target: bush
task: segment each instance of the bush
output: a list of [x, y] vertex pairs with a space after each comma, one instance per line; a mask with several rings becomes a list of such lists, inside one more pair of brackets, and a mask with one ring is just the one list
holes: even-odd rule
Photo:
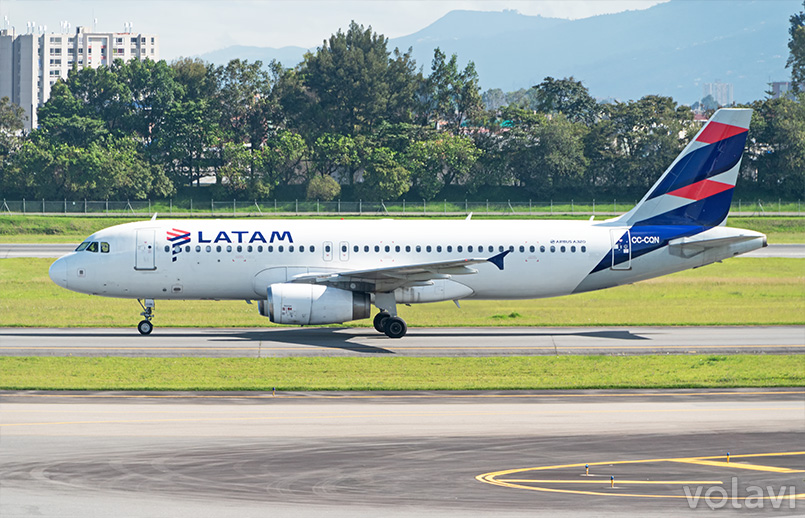
[[321, 175], [317, 175], [311, 179], [308, 185], [306, 194], [307, 200], [313, 200], [330, 201], [339, 196], [341, 189], [340, 185], [331, 176]]

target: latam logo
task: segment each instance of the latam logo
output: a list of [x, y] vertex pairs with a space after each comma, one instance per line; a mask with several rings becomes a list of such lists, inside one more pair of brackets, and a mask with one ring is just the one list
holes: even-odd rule
[[191, 240], [189, 231], [174, 228], [167, 231], [167, 240], [172, 243], [172, 262], [177, 262], [177, 256], [181, 251], [182, 245], [189, 243]]
[[222, 242], [231, 243], [272, 243], [276, 241], [285, 241], [286, 239], [290, 243], [294, 243], [290, 231], [272, 231], [267, 239], [262, 232], [258, 231], [251, 232], [249, 231], [219, 231], [214, 238], [209, 234], [206, 240], [203, 231], [198, 231], [198, 243], [218, 243]]

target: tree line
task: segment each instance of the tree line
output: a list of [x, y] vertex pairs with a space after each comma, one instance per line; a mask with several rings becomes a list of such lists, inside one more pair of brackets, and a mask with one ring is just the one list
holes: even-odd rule
[[[650, 95], [631, 102], [597, 103], [580, 80], [547, 78], [528, 90], [506, 93], [496, 89], [481, 93], [478, 75], [472, 62], [460, 68], [457, 57], [436, 49], [427, 74], [406, 52], [387, 49], [387, 38], [353, 22], [345, 33], [339, 30], [295, 67], [234, 60], [222, 67], [187, 57], [174, 61], [116, 61], [107, 68], [72, 70], [67, 80], [54, 83], [50, 99], [38, 110], [39, 128], [22, 135], [22, 110], [3, 99], [0, 103], [0, 192], [4, 198], [129, 199], [162, 198], [194, 192], [207, 179], [206, 194], [221, 199], [261, 199], [306, 195], [309, 199], [490, 198], [589, 198], [609, 196], [640, 197], [700, 128], [690, 107], [678, 105], [671, 97]], [[797, 199], [805, 193], [805, 99], [800, 91], [795, 98], [757, 100], [739, 186], [743, 192]], [[794, 76], [802, 77], [805, 14], [792, 16], [790, 65]]]

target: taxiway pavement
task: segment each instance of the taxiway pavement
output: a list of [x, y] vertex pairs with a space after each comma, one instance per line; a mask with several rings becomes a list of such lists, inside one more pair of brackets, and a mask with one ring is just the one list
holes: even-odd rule
[[716, 354], [756, 353], [805, 354], [805, 326], [720, 326], [701, 327], [531, 328], [410, 328], [404, 339], [394, 340], [367, 328], [157, 328], [148, 336], [141, 336], [132, 328], [0, 328], [0, 356], [228, 357], [349, 356], [471, 356], [605, 354], [631, 355], [640, 354]]
[[[727, 511], [780, 516], [802, 515], [805, 504], [805, 388], [778, 389], [511, 392], [507, 393], [243, 393], [0, 393], [0, 516], [7, 517], [260, 517], [269, 516], [324, 517], [385, 516], [395, 517], [538, 516], [668, 516], [701, 515], [717, 504]], [[748, 500], [761, 487], [763, 499]]]

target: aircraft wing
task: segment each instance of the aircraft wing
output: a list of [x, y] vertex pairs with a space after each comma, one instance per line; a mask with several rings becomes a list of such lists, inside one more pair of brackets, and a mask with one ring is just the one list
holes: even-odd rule
[[339, 272], [314, 272], [298, 275], [292, 278], [289, 282], [302, 283], [327, 284], [354, 291], [364, 291], [387, 292], [400, 287], [426, 285], [430, 281], [437, 279], [448, 279], [454, 275], [462, 275], [475, 274], [477, 270], [469, 266], [490, 262], [494, 264], [501, 270], [503, 269], [503, 258], [510, 252], [508, 250], [489, 258], [469, 258], [422, 263], [391, 266], [360, 270], [351, 270]]

